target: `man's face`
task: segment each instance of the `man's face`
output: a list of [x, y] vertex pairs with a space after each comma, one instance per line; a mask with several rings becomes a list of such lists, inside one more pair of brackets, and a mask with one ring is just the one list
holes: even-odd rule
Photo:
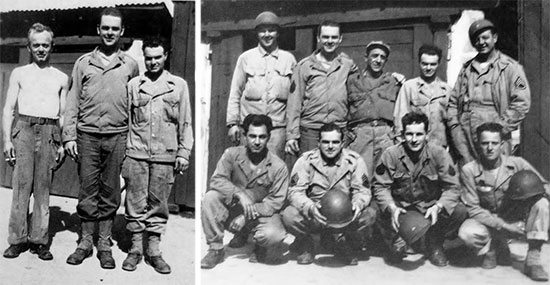
[[427, 136], [424, 123], [414, 123], [405, 126], [404, 132], [405, 142], [405, 147], [411, 151], [416, 153], [421, 151], [425, 145], [427, 141]]
[[431, 79], [435, 77], [436, 75], [439, 64], [439, 57], [436, 55], [421, 54], [420, 63], [421, 77], [424, 79]]
[[342, 152], [343, 144], [341, 136], [341, 133], [335, 130], [328, 132], [322, 132], [318, 146], [321, 152], [325, 158], [332, 159], [336, 158]]
[[375, 73], [379, 73], [382, 72], [385, 65], [387, 61], [387, 55], [385, 51], [379, 48], [373, 48], [366, 57], [365, 59], [367, 64], [367, 68], [371, 71]]
[[256, 28], [256, 31], [259, 43], [261, 47], [267, 50], [269, 50], [277, 46], [277, 40], [279, 35], [277, 26], [273, 25], [261, 25]]
[[145, 66], [148, 72], [155, 73], [161, 73], [164, 69], [165, 62], [167, 58], [166, 54], [162, 45], [157, 47], [145, 47], [144, 52]]
[[124, 32], [124, 30], [122, 27], [122, 23], [121, 18], [109, 15], [105, 15], [101, 17], [100, 24], [97, 29], [98, 34], [100, 37], [103, 45], [107, 47], [113, 47], [117, 45], [120, 39]]
[[38, 63], [44, 63], [49, 61], [50, 54], [52, 49], [52, 37], [50, 33], [46, 31], [40, 32], [34, 32], [30, 34], [29, 39], [28, 49], [31, 54], [33, 62]]
[[502, 152], [502, 148], [503, 142], [499, 133], [495, 132], [484, 131], [480, 134], [479, 141], [479, 145], [481, 150], [481, 154], [484, 159], [488, 161], [494, 161], [499, 158]]
[[318, 35], [317, 40], [321, 47], [324, 53], [330, 54], [335, 52], [341, 43], [343, 38], [340, 33], [339, 27], [327, 26], [321, 26], [320, 34]]
[[249, 151], [254, 154], [258, 154], [262, 152], [266, 147], [269, 137], [266, 126], [264, 125], [260, 126], [256, 126], [250, 125], [247, 132], [246, 137], [246, 146]]
[[481, 54], [488, 54], [493, 51], [493, 50], [498, 39], [498, 35], [492, 31], [493, 30], [488, 29], [479, 34], [476, 38], [474, 44], [474, 48]]

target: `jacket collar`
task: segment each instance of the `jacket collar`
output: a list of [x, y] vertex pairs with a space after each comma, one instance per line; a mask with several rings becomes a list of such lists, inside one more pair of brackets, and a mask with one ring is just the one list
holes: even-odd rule
[[279, 58], [279, 49], [278, 47], [270, 53], [265, 50], [260, 44], [258, 44], [257, 49], [261, 56], [264, 57], [270, 56], [270, 55], [277, 59]]
[[108, 66], [105, 66], [101, 60], [99, 53], [99, 47], [96, 47], [92, 52], [89, 61], [89, 63], [99, 68], [104, 69], [104, 71], [106, 71], [112, 69], [121, 64], [125, 64], [126, 60], [124, 52], [119, 49], [116, 53], [115, 57], [113, 57], [113, 59], [109, 64]]
[[269, 150], [266, 157], [266, 158], [259, 163], [256, 168], [255, 171], [250, 168], [250, 164], [252, 163], [248, 157], [247, 152], [245, 146], [239, 146], [238, 150], [238, 154], [236, 158], [236, 162], [249, 181], [254, 179], [267, 173], [273, 162], [273, 154]]
[[163, 70], [162, 74], [159, 77], [154, 83], [151, 79], [144, 74], [141, 75], [139, 85], [140, 90], [149, 95], [156, 97], [173, 91], [174, 90], [175, 82], [172, 75], [166, 70]]

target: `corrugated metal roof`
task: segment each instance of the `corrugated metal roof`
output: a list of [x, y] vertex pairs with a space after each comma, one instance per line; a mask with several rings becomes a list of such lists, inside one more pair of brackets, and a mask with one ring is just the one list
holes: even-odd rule
[[62, 10], [84, 8], [93, 8], [110, 7], [128, 5], [140, 5], [159, 4], [164, 3], [171, 15], [173, 15], [173, 4], [171, 0], [0, 0], [0, 13], [19, 11], [34, 11], [57, 10]]

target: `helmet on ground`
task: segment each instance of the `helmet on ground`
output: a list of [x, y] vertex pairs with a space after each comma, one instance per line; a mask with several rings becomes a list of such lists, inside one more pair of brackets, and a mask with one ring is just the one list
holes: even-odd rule
[[339, 190], [330, 190], [322, 197], [320, 202], [321, 204], [320, 213], [327, 218], [327, 226], [334, 228], [342, 228], [346, 226], [350, 223], [353, 218], [354, 214], [352, 207], [353, 207], [349, 195]]
[[516, 173], [511, 177], [507, 191], [507, 197], [512, 200], [523, 200], [539, 195], [546, 193], [542, 181], [537, 174], [530, 170], [521, 170]]

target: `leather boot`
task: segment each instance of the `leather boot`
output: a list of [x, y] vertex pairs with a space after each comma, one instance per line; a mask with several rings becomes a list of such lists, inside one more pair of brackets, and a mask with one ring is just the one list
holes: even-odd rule
[[67, 258], [66, 263], [73, 265], [78, 265], [82, 263], [84, 259], [90, 257], [93, 252], [93, 234], [95, 230], [95, 221], [83, 221], [81, 224], [81, 239], [78, 245], [76, 250]]
[[223, 262], [225, 253], [224, 249], [223, 248], [218, 250], [213, 249], [209, 249], [207, 253], [203, 258], [201, 261], [201, 268], [204, 269], [209, 269], [213, 268], [218, 264], [222, 262]]
[[122, 269], [128, 271], [133, 271], [137, 268], [137, 264], [140, 263], [143, 256], [143, 232], [138, 232], [136, 233], [132, 233], [132, 246], [128, 253], [127, 257], [124, 261], [122, 265]]
[[115, 266], [115, 261], [112, 256], [111, 245], [111, 238], [112, 232], [113, 218], [99, 221], [99, 236], [97, 248], [98, 248], [97, 258], [98, 258], [100, 262], [100, 266], [105, 269], [114, 269], [116, 265]]
[[297, 263], [303, 265], [305, 265], [313, 263], [315, 254], [314, 253], [314, 244], [312, 238], [308, 234], [308, 236], [297, 238], [296, 242], [300, 245], [300, 248], [298, 252], [300, 253], [297, 257]]
[[158, 233], [149, 232], [148, 241], [147, 257], [146, 262], [154, 268], [158, 272], [162, 274], [170, 274], [171, 270], [170, 266], [165, 262], [161, 255], [160, 246], [159, 248], [160, 242], [160, 234]]
[[437, 236], [435, 237], [431, 236], [427, 236], [426, 239], [427, 243], [428, 257], [431, 263], [436, 266], [441, 267], [447, 266], [448, 264], [448, 260], [444, 252], [443, 247], [444, 238]]

